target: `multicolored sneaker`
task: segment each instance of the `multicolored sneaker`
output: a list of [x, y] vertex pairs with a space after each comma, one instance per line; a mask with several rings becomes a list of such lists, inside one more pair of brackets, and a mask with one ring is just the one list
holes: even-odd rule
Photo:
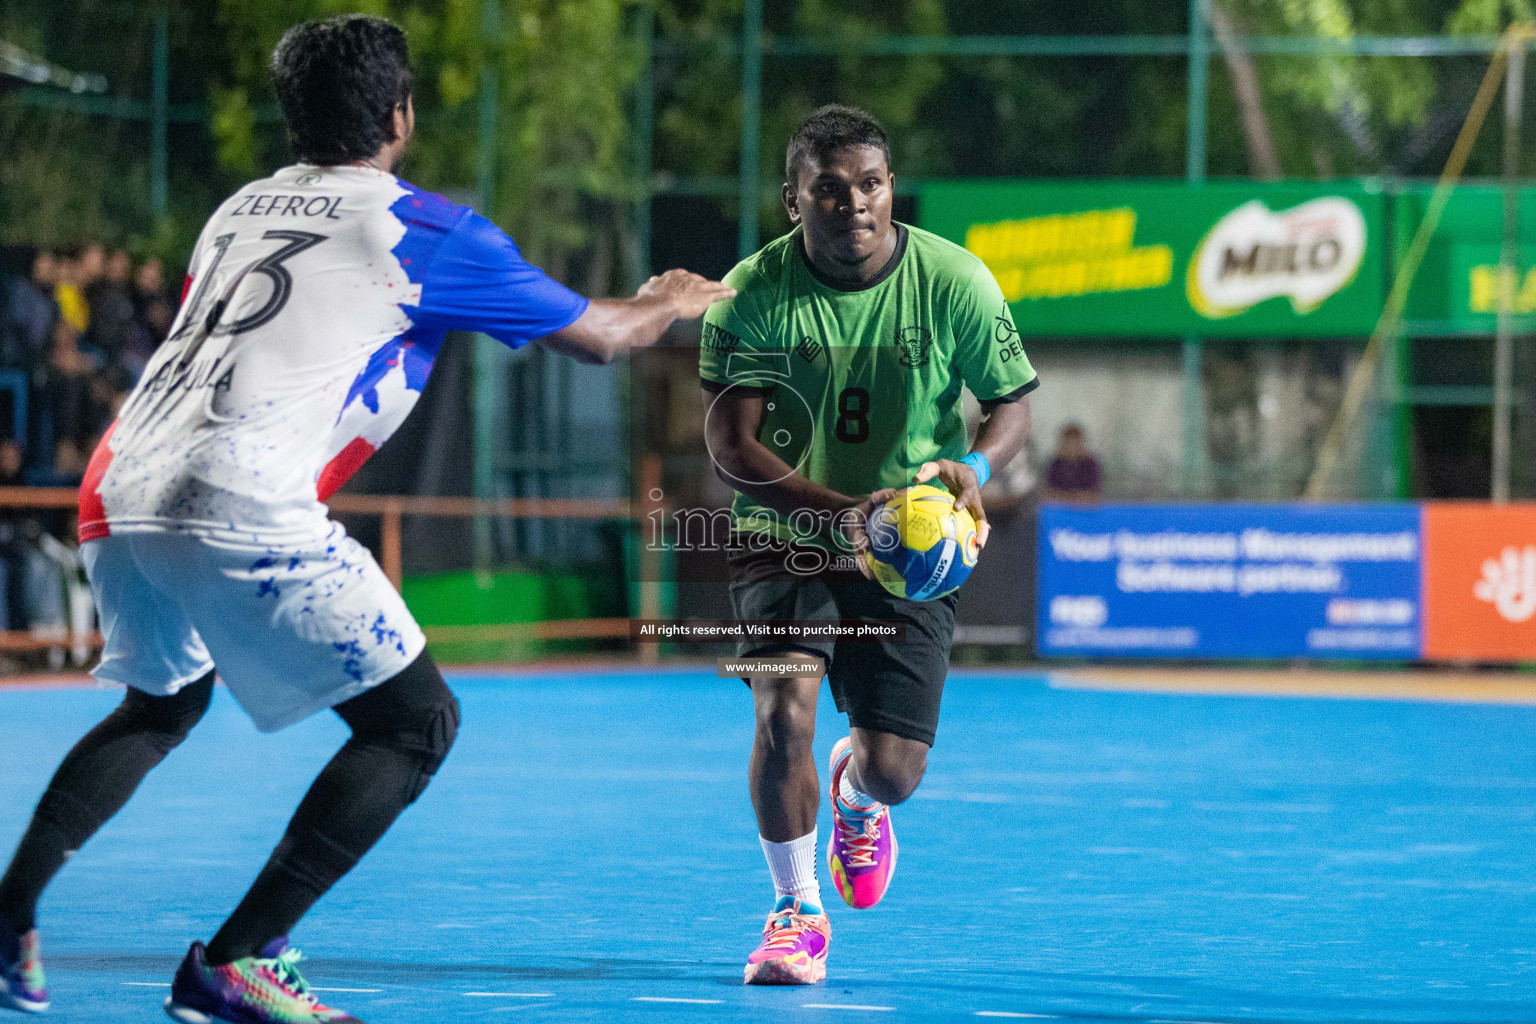
[[19, 936], [8, 923], [0, 919], [0, 1006], [24, 1012], [41, 1013], [49, 1008], [49, 998], [41, 960], [39, 935], [35, 928]]
[[302, 954], [288, 947], [286, 936], [271, 941], [256, 955], [216, 967], [208, 965], [204, 944], [194, 942], [175, 975], [171, 994], [164, 1003], [167, 1014], [183, 1024], [363, 1024], [357, 1018], [320, 1004], [296, 967]]
[[833, 815], [833, 828], [828, 847], [828, 860], [831, 877], [845, 902], [854, 909], [866, 909], [874, 906], [883, 898], [894, 875], [899, 848], [893, 830], [888, 806], [880, 803], [867, 807], [854, 808], [844, 803], [840, 795], [842, 776], [851, 755], [851, 738], [845, 737], [834, 746], [831, 756], [831, 795]]
[[761, 944], [749, 957], [744, 974], [744, 983], [760, 985], [808, 985], [823, 980], [830, 941], [830, 922], [820, 907], [804, 903], [795, 896], [784, 896], [779, 900], [765, 925]]

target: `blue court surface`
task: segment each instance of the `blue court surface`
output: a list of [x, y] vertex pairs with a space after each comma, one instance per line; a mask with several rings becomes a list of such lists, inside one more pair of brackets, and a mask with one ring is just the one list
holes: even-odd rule
[[[744, 989], [739, 978], [772, 897], [744, 784], [752, 715], [742, 686], [691, 671], [455, 676], [465, 713], [460, 742], [436, 782], [365, 861], [302, 924], [294, 937], [324, 998], [373, 1024], [475, 1020], [685, 1022], [1036, 1019], [1079, 1021], [1536, 1022], [1536, 709], [1491, 705], [1092, 692], [1055, 688], [1042, 676], [955, 673], [927, 781], [896, 817], [902, 866], [885, 904], [860, 913], [834, 903], [830, 982], [810, 989]], [[57, 1022], [155, 1021], [172, 971], [191, 939], [209, 937], [260, 867], [308, 783], [346, 734], [328, 713], [273, 736], [258, 735], [222, 689], [206, 721], [54, 883], [41, 910]], [[0, 842], [7, 856], [57, 760], [119, 697], [113, 691], [0, 689]], [[823, 758], [843, 727], [824, 691], [818, 750]]]

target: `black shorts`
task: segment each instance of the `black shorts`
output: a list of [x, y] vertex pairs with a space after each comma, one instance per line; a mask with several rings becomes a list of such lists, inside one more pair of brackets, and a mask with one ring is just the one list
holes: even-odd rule
[[957, 595], [921, 602], [897, 597], [856, 571], [828, 571], [809, 577], [787, 572], [783, 547], [759, 551], [731, 550], [728, 554], [733, 610], [738, 620], [892, 620], [906, 623], [905, 641], [741, 641], [737, 657], [766, 656], [798, 650], [827, 660], [829, 683], [838, 709], [847, 714], [852, 726], [894, 734], [933, 746], [955, 627]]

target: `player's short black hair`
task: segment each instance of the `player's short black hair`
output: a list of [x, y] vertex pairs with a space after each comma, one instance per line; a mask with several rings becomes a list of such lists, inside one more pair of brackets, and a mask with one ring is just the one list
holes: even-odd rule
[[808, 156], [820, 158], [839, 149], [866, 146], [881, 149], [889, 166], [891, 156], [888, 136], [879, 122], [865, 110], [840, 104], [830, 104], [817, 109], [804, 120], [789, 141], [786, 156], [786, 181], [793, 185], [797, 183], [801, 165]]
[[386, 19], [364, 15], [348, 15], [300, 23], [288, 29], [274, 50], [271, 69], [274, 85], [282, 107], [294, 156], [303, 163], [334, 165], [372, 158], [386, 142], [394, 140], [393, 111], [411, 97], [412, 81], [408, 47], [404, 31]]

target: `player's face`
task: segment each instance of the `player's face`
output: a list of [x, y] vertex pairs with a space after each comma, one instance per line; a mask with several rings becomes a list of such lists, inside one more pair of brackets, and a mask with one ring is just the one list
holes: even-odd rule
[[807, 248], [817, 262], [828, 262], [858, 268], [885, 247], [890, 235], [894, 179], [883, 151], [877, 147], [859, 146], [836, 150], [820, 158], [810, 157], [802, 163], [795, 190], [786, 189], [786, 206], [792, 221], [804, 225]]

